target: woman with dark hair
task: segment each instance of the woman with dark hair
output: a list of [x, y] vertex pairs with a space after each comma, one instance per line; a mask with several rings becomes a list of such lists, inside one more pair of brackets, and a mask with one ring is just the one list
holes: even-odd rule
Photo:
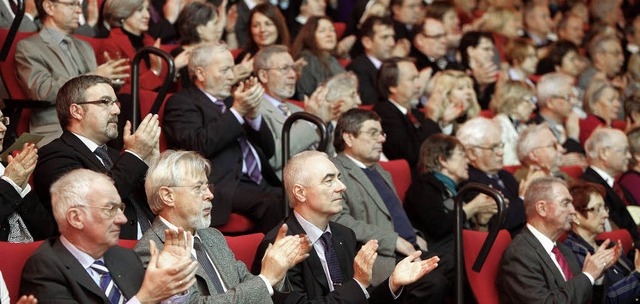
[[495, 46], [490, 33], [484, 32], [478, 32], [472, 31], [464, 34], [459, 45], [459, 50], [463, 66], [470, 72], [474, 82], [474, 89], [480, 105], [482, 109], [487, 109], [495, 88], [499, 70], [499, 66], [495, 61]]
[[[159, 47], [161, 43], [159, 39], [154, 42], [153, 38], [148, 34], [150, 17], [149, 10], [149, 0], [106, 0], [103, 12], [105, 21], [112, 27], [110, 34], [104, 43], [104, 50], [107, 55], [101, 58], [103, 62], [120, 57], [132, 60], [138, 50], [147, 46], [154, 46]], [[160, 87], [167, 72], [163, 67], [162, 60], [157, 56], [151, 55], [143, 58], [143, 64], [140, 65], [140, 88], [147, 90], [154, 90]], [[188, 52], [182, 52], [173, 59], [177, 70], [187, 65], [188, 61]], [[125, 83], [131, 80], [127, 79]]]
[[[569, 191], [573, 199], [572, 203], [575, 209], [576, 213], [573, 219], [572, 228], [564, 242], [573, 252], [582, 268], [587, 254], [594, 254], [597, 247], [601, 246], [601, 242], [596, 240], [597, 235], [603, 232], [609, 216], [609, 211], [603, 199], [606, 193], [604, 187], [598, 184], [579, 181], [569, 186]], [[593, 290], [592, 303], [634, 303], [636, 298], [640, 297], [640, 252], [636, 249], [634, 262], [626, 258], [621, 251], [620, 255], [615, 264], [606, 270], [602, 280], [594, 285]]]
[[565, 40], [559, 40], [550, 46], [546, 56], [539, 61], [536, 71], [537, 76], [552, 72], [557, 72], [565, 74], [575, 78], [584, 70], [580, 62], [580, 57], [578, 47], [572, 42]]
[[295, 60], [304, 59], [307, 63], [302, 70], [296, 86], [296, 98], [299, 100], [304, 100], [304, 96], [310, 96], [320, 84], [329, 78], [345, 71], [334, 54], [337, 44], [337, 37], [335, 29], [331, 20], [327, 17], [311, 17], [301, 29], [292, 47], [292, 54]]
[[251, 58], [261, 49], [267, 46], [278, 44], [279, 45], [290, 46], [290, 36], [287, 28], [285, 19], [279, 9], [267, 1], [254, 7], [250, 13], [247, 26], [249, 30], [246, 37], [247, 41], [243, 51], [237, 56], [236, 61], [239, 62], [245, 59], [248, 54]]
[[[463, 146], [455, 137], [442, 134], [434, 134], [422, 143], [420, 150], [418, 169], [420, 175], [415, 178], [406, 193], [404, 207], [413, 227], [424, 233], [425, 238], [429, 245], [429, 250], [452, 252], [454, 212], [454, 197], [457, 193], [459, 183], [468, 179], [468, 168], [466, 154]], [[494, 200], [482, 193], [463, 206], [464, 220], [473, 220], [475, 228], [481, 229], [487, 225], [490, 217], [498, 211]], [[472, 224], [466, 223], [467, 228], [471, 228]]]

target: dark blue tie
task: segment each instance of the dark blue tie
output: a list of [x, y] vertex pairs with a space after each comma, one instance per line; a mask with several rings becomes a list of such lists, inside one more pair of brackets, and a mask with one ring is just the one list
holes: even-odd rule
[[321, 238], [323, 242], [325, 250], [325, 256], [330, 274], [330, 278], [334, 286], [341, 285], [342, 283], [342, 276], [341, 271], [339, 266], [339, 262], [331, 240], [331, 234], [328, 230], [322, 234]]

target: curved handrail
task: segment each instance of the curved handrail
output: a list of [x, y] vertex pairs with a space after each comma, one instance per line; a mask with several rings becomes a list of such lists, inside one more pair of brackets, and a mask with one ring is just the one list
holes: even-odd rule
[[[314, 124], [320, 131], [320, 139], [317, 150], [322, 151], [326, 150], [327, 144], [327, 140], [329, 137], [328, 131], [326, 126], [322, 119], [312, 114], [305, 112], [297, 112], [291, 114], [285, 121], [283, 125], [282, 132], [282, 172], [284, 177], [284, 166], [290, 157], [290, 131], [293, 125], [293, 123], [299, 120], [305, 120]], [[285, 217], [288, 216], [289, 211], [286, 193], [283, 194], [285, 207]], [[284, 192], [284, 186], [282, 191]]]
[[17, 0], [17, 7], [18, 11], [16, 12], [15, 16], [8, 33], [5, 41], [4, 42], [0, 51], [0, 61], [4, 62], [6, 59], [12, 46], [22, 20], [25, 14], [25, 1], [21, 0]]
[[462, 210], [464, 199], [469, 192], [481, 192], [493, 198], [497, 205], [498, 212], [496, 216], [498, 220], [495, 224], [490, 226], [489, 232], [473, 266], [473, 271], [480, 271], [497, 237], [502, 224], [506, 220], [507, 208], [503, 197], [498, 191], [483, 184], [477, 183], [470, 183], [462, 187], [455, 198], [454, 213], [456, 215], [455, 226], [455, 241], [454, 245], [456, 276], [456, 303], [460, 304], [464, 304], [464, 275], [462, 239], [462, 234], [464, 219], [464, 214]]
[[151, 108], [150, 113], [157, 114], [168, 91], [173, 82], [175, 75], [175, 64], [171, 55], [168, 53], [158, 48], [152, 46], [148, 46], [139, 50], [134, 57], [131, 64], [131, 79], [132, 101], [133, 108], [132, 111], [132, 131], [136, 130], [138, 125], [139, 109], [139, 102], [140, 98], [139, 93], [139, 64], [144, 55], [151, 54], [160, 56], [167, 63], [168, 72], [158, 92], [158, 94]]

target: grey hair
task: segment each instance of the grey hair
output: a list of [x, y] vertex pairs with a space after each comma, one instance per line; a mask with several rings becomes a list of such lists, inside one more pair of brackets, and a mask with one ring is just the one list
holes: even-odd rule
[[524, 202], [525, 210], [528, 220], [535, 214], [535, 203], [539, 201], [551, 201], [555, 198], [556, 194], [553, 190], [554, 185], [558, 184], [567, 187], [567, 183], [561, 179], [556, 177], [551, 177], [545, 176], [533, 180], [529, 185], [526, 190], [524, 197]]
[[494, 120], [483, 117], [475, 117], [464, 123], [457, 132], [456, 136], [458, 139], [465, 147], [482, 145], [486, 137], [491, 136], [501, 136], [502, 129]]
[[126, 19], [132, 15], [137, 10], [142, 6], [145, 0], [107, 0], [104, 5], [103, 14], [105, 20], [110, 26], [115, 27], [122, 27], [123, 23], [122, 21]]
[[558, 94], [558, 88], [568, 86], [573, 86], [573, 80], [571, 76], [562, 73], [556, 72], [552, 72], [542, 76], [537, 85], [537, 95], [538, 99], [537, 104], [540, 109], [545, 108], [547, 103], [549, 99]]
[[188, 69], [190, 78], [193, 80], [195, 76], [195, 70], [199, 67], [203, 68], [208, 66], [212, 63], [213, 59], [212, 54], [224, 52], [229, 52], [227, 45], [222, 43], [212, 42], [214, 43], [204, 43], [200, 44], [191, 50], [189, 58]]
[[605, 127], [600, 127], [593, 131], [593, 132], [586, 141], [584, 145], [586, 154], [588, 159], [594, 159], [598, 158], [598, 154], [601, 149], [611, 145], [616, 135], [621, 136], [626, 139], [625, 135], [621, 130]]
[[88, 206], [87, 196], [92, 190], [94, 185], [101, 179], [105, 182], [114, 184], [113, 180], [105, 174], [82, 168], [69, 171], [52, 184], [50, 189], [52, 209], [54, 217], [61, 233], [67, 229], [68, 225], [66, 218], [66, 214], [69, 209], [76, 206]]
[[603, 33], [604, 34], [599, 34], [592, 38], [588, 45], [588, 53], [592, 61], [594, 60], [594, 56], [599, 53], [605, 51], [605, 45], [610, 42], [613, 42], [620, 45], [620, 40], [614, 35]]
[[333, 102], [339, 100], [343, 97], [350, 91], [357, 91], [358, 85], [358, 81], [357, 77], [353, 72], [349, 71], [349, 72], [340, 73], [327, 80], [326, 84], [328, 91], [325, 99], [329, 102]]
[[185, 151], [165, 150], [157, 160], [151, 163], [147, 171], [145, 183], [145, 190], [148, 202], [151, 209], [154, 214], [160, 213], [165, 205], [161, 199], [159, 192], [161, 187], [176, 186], [187, 177], [190, 177], [202, 172], [208, 177], [211, 171], [211, 166], [209, 161], [201, 155], [193, 151]]
[[256, 54], [254, 58], [253, 65], [253, 71], [254, 75], [258, 75], [259, 70], [264, 70], [270, 68], [270, 61], [273, 56], [277, 54], [284, 53], [290, 53], [287, 47], [283, 45], [270, 45], [259, 50]]
[[609, 88], [617, 92], [617, 90], [610, 82], [596, 79], [593, 79], [589, 84], [585, 91], [584, 102], [584, 110], [589, 113], [594, 114], [594, 106], [600, 99], [605, 90], [605, 89]]
[[285, 190], [290, 207], [293, 208], [296, 204], [295, 196], [293, 194], [293, 189], [296, 184], [299, 184], [304, 186], [308, 184], [311, 175], [307, 169], [310, 159], [318, 157], [329, 158], [326, 153], [313, 150], [301, 152], [291, 157], [284, 167], [283, 180]]
[[529, 153], [538, 147], [539, 137], [542, 132], [546, 130], [550, 130], [548, 124], [544, 123], [537, 125], [532, 125], [523, 130], [518, 139], [516, 152], [519, 159], [521, 163], [528, 164], [530, 160], [529, 159]]

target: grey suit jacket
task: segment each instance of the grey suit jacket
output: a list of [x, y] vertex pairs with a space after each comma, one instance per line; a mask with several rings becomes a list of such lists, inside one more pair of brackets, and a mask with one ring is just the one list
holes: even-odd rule
[[[278, 178], [282, 179], [282, 169], [283, 165], [282, 158], [282, 131], [286, 118], [282, 113], [280, 109], [275, 106], [267, 100], [262, 100], [259, 110], [265, 122], [268, 126], [274, 139], [275, 147], [275, 154], [269, 159], [269, 163], [275, 172]], [[313, 149], [319, 140], [319, 136], [313, 126], [304, 121], [298, 121], [292, 126], [290, 134], [290, 155], [294, 155], [303, 151]], [[287, 102], [287, 105], [292, 113], [301, 112], [305, 110], [291, 103]]]
[[525, 227], [511, 242], [503, 254], [496, 280], [496, 286], [499, 293], [500, 303], [585, 303], [590, 300], [592, 293], [592, 286], [587, 276], [583, 273], [572, 251], [562, 243], [557, 242], [557, 246], [567, 261], [574, 276], [571, 280], [565, 281], [560, 271], [554, 263], [549, 254], [545, 250], [529, 229]]
[[[14, 16], [12, 12], [10, 7], [5, 6], [4, 2], [0, 2], [0, 28], [10, 28], [11, 25], [14, 19]], [[38, 27], [35, 22], [28, 17], [24, 16], [20, 24], [18, 31], [21, 32], [34, 32], [38, 31]]]
[[60, 87], [70, 79], [77, 76], [95, 71], [97, 66], [93, 48], [86, 42], [71, 36], [74, 47], [70, 49], [79, 66], [77, 70], [69, 57], [53, 40], [44, 28], [39, 34], [22, 40], [17, 43], [15, 56], [18, 81], [29, 99], [50, 101], [51, 107], [41, 109], [33, 109], [30, 124], [30, 132], [47, 136], [38, 146], [41, 146], [60, 136], [62, 131], [58, 121], [55, 106], [55, 99]]
[[[372, 285], [377, 285], [390, 276], [396, 264], [395, 247], [398, 235], [394, 229], [391, 216], [384, 202], [365, 173], [350, 159], [344, 153], [340, 153], [332, 160], [342, 176], [342, 182], [346, 185], [346, 190], [343, 194], [343, 209], [341, 213], [335, 216], [332, 220], [346, 226], [354, 231], [359, 242], [364, 243], [372, 239], [378, 240], [378, 256], [374, 265]], [[390, 174], [377, 164], [373, 167], [380, 173], [388, 184], [395, 190]]]
[[[189, 303], [272, 303], [267, 287], [261, 278], [250, 273], [243, 262], [236, 260], [234, 254], [229, 248], [225, 239], [219, 231], [213, 228], [205, 228], [197, 231], [197, 232], [208, 255], [215, 266], [228, 291], [223, 294], [217, 294], [211, 281], [202, 267], [198, 266], [196, 273], [196, 283], [189, 289]], [[153, 240], [160, 251], [164, 248], [165, 237], [164, 230], [169, 228], [157, 216], [151, 228], [147, 230], [134, 249], [146, 267], [150, 261], [149, 240]]]

